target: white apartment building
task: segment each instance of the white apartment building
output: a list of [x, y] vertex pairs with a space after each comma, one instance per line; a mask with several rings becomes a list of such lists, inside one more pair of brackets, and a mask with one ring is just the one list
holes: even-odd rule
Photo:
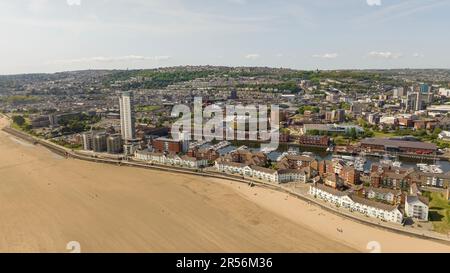
[[450, 89], [444, 88], [439, 88], [439, 95], [442, 96], [446, 97], [450, 97]]
[[290, 169], [276, 170], [253, 165], [250, 166], [245, 164], [232, 162], [224, 162], [219, 160], [215, 162], [215, 168], [220, 172], [224, 172], [232, 174], [237, 174], [255, 178], [269, 182], [276, 183], [301, 182], [306, 183], [310, 178], [311, 174], [310, 170], [306, 167], [302, 169]]
[[271, 169], [252, 165], [253, 166], [249, 166], [241, 163], [229, 162], [216, 161], [215, 168], [220, 172], [227, 172], [225, 173], [244, 175], [244, 176], [251, 177], [269, 182], [275, 183], [279, 183], [278, 174], [276, 170]]
[[204, 167], [208, 165], [208, 159], [198, 159], [194, 157], [173, 155], [167, 155], [167, 156], [162, 153], [156, 153], [145, 151], [135, 151], [135, 159], [137, 160], [155, 163], [160, 164], [164, 164], [192, 168], [199, 168]]
[[427, 203], [423, 197], [421, 201], [421, 198], [418, 196], [407, 196], [406, 198], [405, 205], [405, 209], [407, 216], [422, 221], [428, 221], [429, 208]]
[[135, 139], [135, 120], [134, 111], [133, 98], [133, 94], [130, 90], [130, 92], [124, 92], [119, 99], [121, 127], [121, 131], [122, 137], [125, 141], [127, 141]]
[[252, 170], [249, 166], [241, 163], [231, 162], [222, 162], [216, 161], [215, 164], [215, 168], [220, 172], [224, 172], [234, 174], [238, 174], [242, 175], [251, 176]]
[[450, 139], [450, 131], [442, 131], [438, 136], [438, 138], [442, 140], [446, 140], [449, 141]]
[[308, 172], [304, 169], [299, 170], [295, 169], [286, 169], [282, 170], [278, 170], [278, 177], [279, 183], [296, 182], [300, 182], [305, 183], [309, 180], [310, 176], [309, 172]]
[[278, 183], [279, 181], [278, 174], [277, 170], [267, 168], [256, 166], [250, 166], [250, 167], [252, 170], [252, 177], [269, 182]]
[[351, 211], [355, 211], [372, 218], [377, 218], [387, 222], [401, 224], [403, 220], [403, 214], [398, 210], [398, 206], [389, 205], [371, 200], [344, 192], [339, 191], [321, 184], [310, 185], [309, 194], [315, 197], [336, 205], [336, 206], [345, 208]]

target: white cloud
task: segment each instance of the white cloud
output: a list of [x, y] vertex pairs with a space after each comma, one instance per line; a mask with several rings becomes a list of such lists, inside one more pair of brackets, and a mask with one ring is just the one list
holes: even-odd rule
[[336, 53], [327, 53], [323, 54], [316, 54], [311, 57], [317, 58], [328, 59], [334, 59], [338, 57], [338, 54]]
[[368, 55], [371, 57], [377, 58], [390, 59], [397, 59], [403, 56], [403, 54], [401, 53], [395, 53], [387, 51], [386, 52], [376, 51], [372, 51], [371, 53], [370, 51]]
[[416, 53], [418, 52], [412, 54], [412, 56], [416, 58], [423, 57], [424, 57], [424, 55], [420, 53]]
[[274, 56], [278, 57], [282, 57], [285, 56], [281, 53], [279, 53]]
[[28, 5], [28, 9], [33, 12], [38, 13], [43, 11], [47, 8], [48, 4], [48, 0], [31, 0]]
[[126, 62], [155, 61], [164, 61], [172, 58], [169, 56], [157, 56], [149, 57], [134, 55], [127, 55], [129, 56], [110, 57], [96, 56], [98, 57], [83, 58], [73, 59], [57, 60], [48, 62], [45, 64], [67, 64], [88, 63], [96, 63], [119, 62]]
[[155, 57], [150, 57], [150, 60], [160, 61], [167, 60], [171, 59], [171, 56], [153, 56]]
[[366, 0], [367, 4], [370, 6], [381, 6], [382, 4], [381, 0]]
[[241, 5], [243, 4], [247, 4], [247, 0], [229, 0], [227, 1], [235, 4], [239, 4]]
[[81, 4], [81, 0], [67, 0], [67, 4], [70, 6], [80, 6]]
[[249, 54], [245, 56], [246, 59], [255, 60], [261, 57], [260, 56], [259, 54]]

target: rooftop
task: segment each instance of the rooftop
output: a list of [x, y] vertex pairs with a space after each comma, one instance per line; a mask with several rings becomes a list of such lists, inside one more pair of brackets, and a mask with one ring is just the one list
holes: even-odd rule
[[373, 145], [393, 147], [398, 147], [413, 148], [418, 149], [435, 150], [438, 148], [435, 144], [423, 142], [415, 141], [400, 140], [387, 138], [367, 138], [363, 140], [362, 139], [361, 144], [369, 145]]

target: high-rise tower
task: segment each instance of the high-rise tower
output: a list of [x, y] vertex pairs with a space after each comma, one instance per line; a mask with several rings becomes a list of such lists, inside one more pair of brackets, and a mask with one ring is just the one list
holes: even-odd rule
[[120, 107], [121, 130], [122, 138], [127, 141], [135, 139], [135, 117], [133, 101], [133, 93], [130, 91], [126, 92], [123, 92], [121, 98], [119, 99]]

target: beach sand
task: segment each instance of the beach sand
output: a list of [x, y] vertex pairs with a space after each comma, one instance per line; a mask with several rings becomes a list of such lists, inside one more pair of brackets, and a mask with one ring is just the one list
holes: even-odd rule
[[[66, 248], [67, 242], [76, 241], [80, 243], [82, 252], [360, 252], [367, 252], [367, 242], [380, 241], [382, 251], [431, 251], [450, 252], [449, 246], [430, 241], [412, 238], [365, 226], [326, 212], [280, 192], [248, 186], [229, 181], [94, 163], [62, 158], [41, 147], [19, 141], [4, 132], [0, 132], [0, 252], [70, 252]], [[343, 227], [344, 233], [337, 232], [335, 227]], [[0, 127], [6, 124], [5, 119], [0, 119]]]

